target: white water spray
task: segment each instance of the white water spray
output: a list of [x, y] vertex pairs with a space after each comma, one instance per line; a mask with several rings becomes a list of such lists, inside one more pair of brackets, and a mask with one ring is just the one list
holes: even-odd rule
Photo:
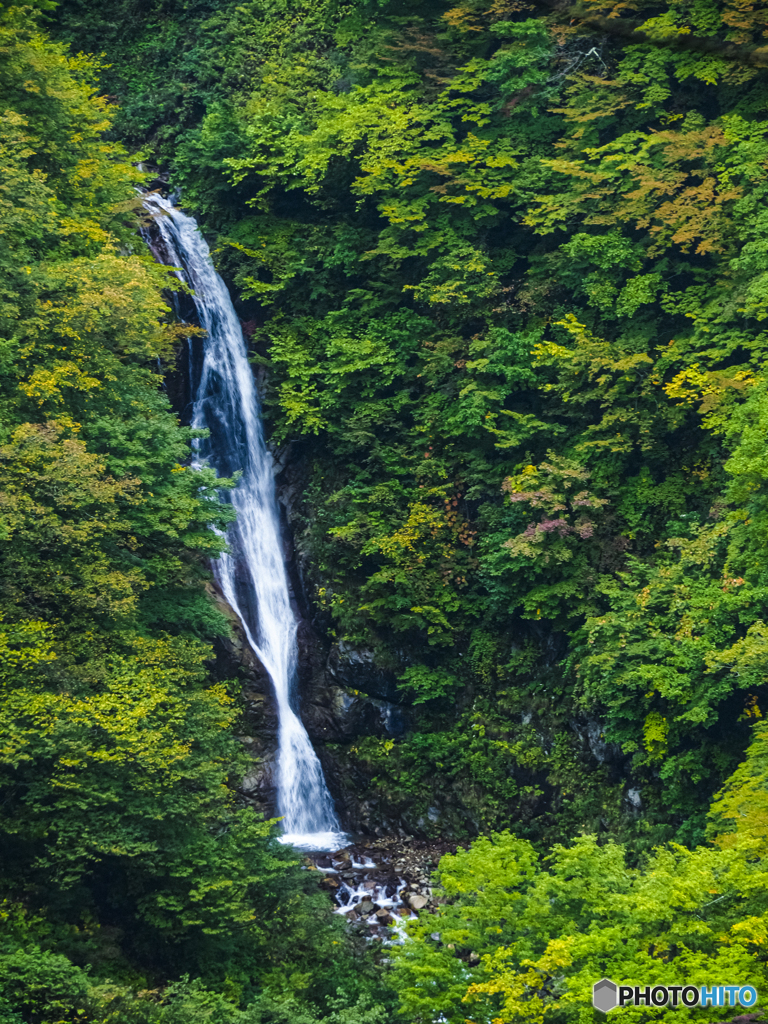
[[214, 574], [224, 596], [241, 621], [247, 640], [272, 679], [278, 710], [277, 800], [284, 831], [283, 841], [305, 849], [337, 849], [348, 841], [341, 830], [317, 757], [293, 703], [297, 663], [297, 623], [290, 604], [288, 582], [283, 558], [271, 457], [266, 448], [261, 427], [259, 400], [240, 324], [224, 282], [215, 271], [208, 248], [195, 221], [156, 193], [146, 196], [144, 206], [154, 214], [159, 238], [147, 238], [158, 261], [180, 269], [177, 276], [191, 287], [201, 327], [205, 328], [202, 365], [192, 379], [194, 394], [193, 427], [207, 429], [210, 436], [196, 443], [198, 459], [214, 467], [220, 475], [229, 476], [239, 470], [243, 475], [229, 497], [238, 515], [226, 532], [231, 551], [214, 562]]

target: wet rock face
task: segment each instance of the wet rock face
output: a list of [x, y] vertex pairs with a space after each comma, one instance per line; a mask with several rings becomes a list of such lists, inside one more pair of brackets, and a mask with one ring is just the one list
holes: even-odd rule
[[358, 691], [353, 692], [343, 687], [332, 684], [314, 688], [304, 695], [301, 711], [303, 720], [311, 739], [320, 743], [324, 742], [345, 743], [364, 735], [385, 737], [402, 735], [407, 729], [407, 717], [403, 708], [372, 697]]
[[[336, 675], [328, 670], [328, 649], [306, 621], [299, 623], [299, 712], [319, 757], [331, 792], [345, 828], [354, 832], [374, 835], [397, 829], [405, 823], [383, 821], [377, 804], [360, 798], [370, 781], [351, 768], [344, 755], [344, 748], [362, 736], [388, 737], [401, 735], [408, 727], [407, 712], [401, 706], [341, 685]], [[215, 586], [210, 584], [210, 596], [231, 624], [231, 637], [217, 640], [215, 675], [220, 679], [238, 679], [242, 688], [243, 727], [237, 737], [254, 763], [238, 787], [242, 802], [269, 817], [277, 815], [275, 786], [278, 720], [271, 680], [246, 640], [239, 620]]]
[[240, 730], [236, 736], [253, 762], [237, 790], [242, 801], [267, 817], [275, 816], [276, 808], [275, 768], [277, 751], [277, 714], [271, 682], [267, 673], [245, 639], [239, 620], [214, 584], [208, 584], [209, 593], [218, 608], [230, 620], [231, 638], [218, 638], [215, 644], [216, 661], [213, 674], [219, 679], [237, 679], [241, 685], [243, 717]]
[[328, 675], [339, 685], [348, 689], [362, 691], [367, 695], [396, 705], [400, 696], [397, 689], [397, 680], [394, 674], [378, 667], [375, 662], [373, 651], [363, 648], [354, 648], [341, 641], [331, 649], [328, 657], [327, 668]]
[[383, 809], [378, 799], [369, 797], [371, 778], [360, 769], [358, 761], [348, 755], [347, 750], [365, 736], [386, 740], [403, 735], [409, 727], [408, 709], [359, 689], [342, 685], [338, 674], [327, 667], [337, 662], [334, 648], [319, 673], [301, 684], [301, 716], [322, 765], [326, 780], [344, 828], [350, 832], [378, 836], [389, 834], [409, 834], [414, 830], [398, 815], [393, 816]]
[[[346, 656], [351, 652], [341, 644], [329, 648], [306, 617], [299, 621], [299, 678], [298, 693], [302, 720], [314, 744], [346, 744], [361, 736], [370, 735], [384, 737], [401, 735], [408, 727], [406, 710], [397, 703], [383, 698], [363, 686], [364, 678], [351, 671], [338, 672], [340, 647]], [[367, 652], [354, 652], [361, 664], [369, 665], [372, 655]], [[350, 685], [353, 678], [358, 685]]]

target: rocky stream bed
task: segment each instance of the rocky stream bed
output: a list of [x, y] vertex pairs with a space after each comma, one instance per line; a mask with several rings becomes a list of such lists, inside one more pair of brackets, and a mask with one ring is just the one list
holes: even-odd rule
[[435, 910], [439, 902], [430, 885], [430, 876], [444, 853], [455, 852], [456, 846], [448, 842], [427, 842], [409, 838], [364, 838], [336, 852], [309, 854], [304, 862], [308, 868], [324, 875], [320, 883], [336, 904], [336, 912], [344, 916], [351, 928], [371, 939], [388, 942], [399, 941], [403, 934], [405, 921], [416, 917], [418, 912]]

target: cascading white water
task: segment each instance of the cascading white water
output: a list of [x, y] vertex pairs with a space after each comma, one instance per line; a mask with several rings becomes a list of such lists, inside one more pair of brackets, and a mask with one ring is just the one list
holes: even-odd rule
[[159, 239], [148, 232], [147, 239], [158, 261], [177, 268], [177, 275], [193, 289], [193, 299], [201, 325], [205, 330], [202, 365], [193, 379], [194, 403], [192, 426], [209, 430], [208, 437], [196, 442], [198, 460], [207, 462], [225, 477], [239, 470], [243, 475], [229, 496], [238, 516], [226, 531], [230, 550], [214, 563], [214, 574], [224, 596], [240, 619], [248, 641], [272, 679], [278, 710], [277, 800], [279, 813], [283, 816], [284, 841], [305, 849], [337, 849], [349, 840], [341, 831], [318, 759], [294, 706], [293, 694], [297, 667], [297, 623], [290, 604], [288, 582], [283, 556], [271, 458], [263, 438], [258, 397], [242, 331], [225, 284], [216, 272], [207, 246], [194, 219], [181, 212], [169, 199], [150, 193], [143, 203], [154, 216]]

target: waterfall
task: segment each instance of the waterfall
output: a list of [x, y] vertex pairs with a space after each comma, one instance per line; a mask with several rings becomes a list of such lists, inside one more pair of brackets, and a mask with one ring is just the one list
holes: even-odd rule
[[230, 550], [213, 563], [214, 575], [223, 595], [238, 616], [247, 639], [272, 680], [278, 713], [277, 802], [284, 832], [283, 841], [305, 849], [337, 849], [345, 843], [317, 756], [294, 706], [297, 668], [297, 623], [290, 604], [288, 581], [283, 556], [271, 456], [264, 443], [258, 396], [242, 331], [225, 284], [214, 269], [208, 248], [194, 220], [157, 194], [147, 195], [143, 204], [153, 214], [158, 236], [146, 237], [158, 261], [177, 268], [177, 275], [191, 287], [200, 325], [206, 330], [201, 366], [191, 368], [194, 399], [192, 427], [208, 429], [208, 437], [195, 442], [197, 461], [211, 465], [223, 477], [240, 470], [242, 477], [228, 496], [238, 515], [226, 532]]

